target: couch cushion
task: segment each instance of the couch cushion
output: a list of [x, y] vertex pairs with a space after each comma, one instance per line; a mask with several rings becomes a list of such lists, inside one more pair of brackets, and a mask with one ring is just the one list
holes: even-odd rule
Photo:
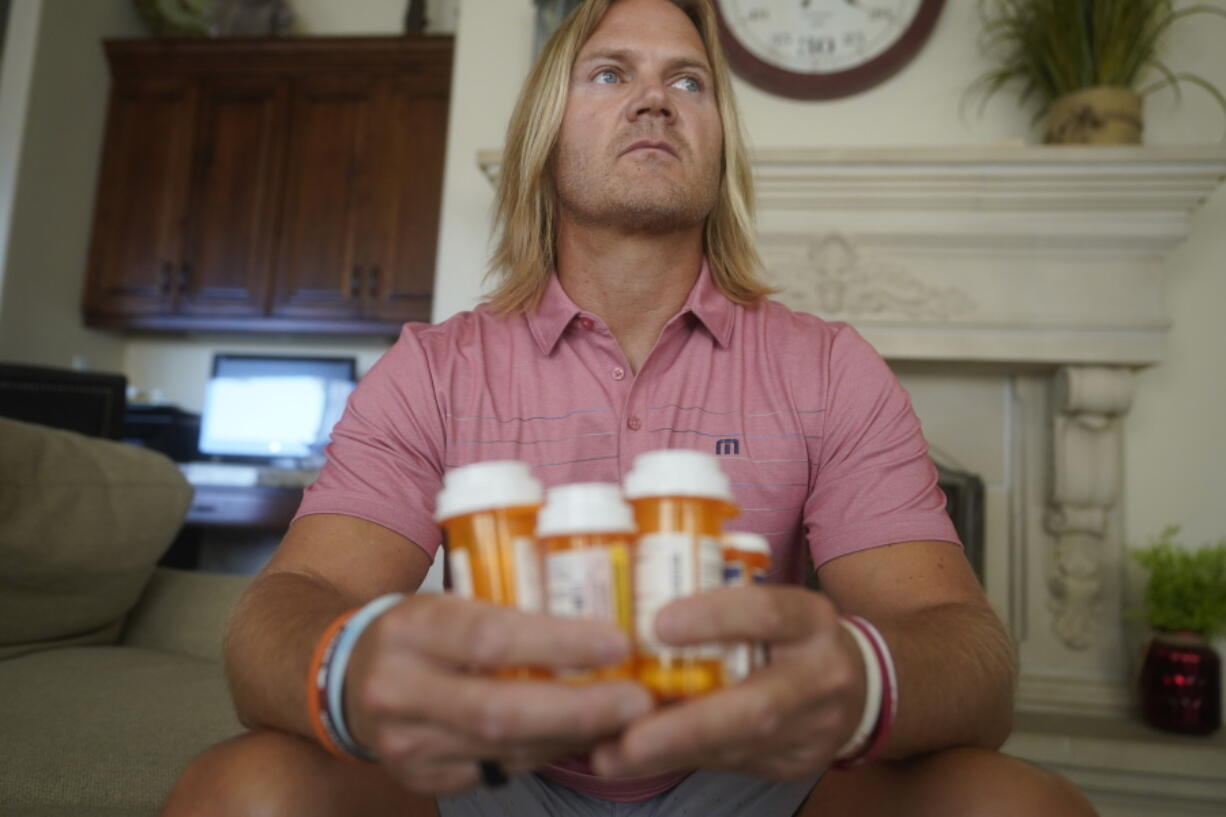
[[0, 662], [0, 729], [0, 813], [11, 806], [14, 814], [154, 814], [187, 763], [206, 747], [243, 731], [234, 714], [219, 663], [123, 646], [71, 648], [47, 651]]
[[0, 658], [66, 643], [114, 643], [122, 617], [134, 605], [157, 562], [179, 528], [191, 498], [191, 489], [170, 459], [146, 449], [41, 426], [0, 418]]

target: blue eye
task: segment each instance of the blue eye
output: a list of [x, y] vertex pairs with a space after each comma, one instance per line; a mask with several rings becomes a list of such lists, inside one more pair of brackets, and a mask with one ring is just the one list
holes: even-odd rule
[[[605, 69], [598, 72], [592, 79], [599, 84], [612, 84], [620, 80], [616, 72], [610, 69]], [[603, 78], [609, 78], [607, 80]]]
[[672, 84], [675, 86], [681, 86], [686, 90], [692, 92], [698, 92], [702, 91], [702, 84], [694, 77], [687, 76], [679, 79]]

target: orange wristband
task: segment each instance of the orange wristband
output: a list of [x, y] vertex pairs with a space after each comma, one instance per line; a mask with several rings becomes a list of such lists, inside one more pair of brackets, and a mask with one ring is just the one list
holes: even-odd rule
[[357, 611], [351, 610], [342, 614], [332, 621], [324, 631], [315, 648], [308, 672], [306, 690], [309, 716], [315, 736], [327, 751], [337, 757], [353, 759], [352, 755], [342, 749], [325, 715], [327, 708], [327, 671], [338, 634], [345, 624]]

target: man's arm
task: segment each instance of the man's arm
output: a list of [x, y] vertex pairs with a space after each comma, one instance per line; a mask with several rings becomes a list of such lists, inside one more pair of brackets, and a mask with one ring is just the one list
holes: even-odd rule
[[225, 642], [226, 671], [240, 722], [251, 728], [277, 728], [310, 737], [313, 732], [307, 715], [305, 680], [315, 643], [330, 622], [345, 611], [387, 592], [415, 592], [431, 566], [427, 553], [406, 538], [383, 527], [354, 517], [317, 513], [295, 520], [271, 559], [242, 596], [231, 619]]
[[999, 748], [1011, 731], [1016, 668], [1014, 648], [1000, 621], [987, 602], [970, 566], [958, 547], [946, 542], [909, 542], [860, 551], [828, 562], [818, 571], [822, 588], [841, 613], [860, 615], [876, 626], [889, 646], [898, 672], [900, 708], [884, 753], [892, 758], [959, 745]]

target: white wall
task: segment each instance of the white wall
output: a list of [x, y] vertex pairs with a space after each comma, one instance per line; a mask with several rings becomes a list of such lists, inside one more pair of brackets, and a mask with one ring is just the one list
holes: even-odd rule
[[[1137, 399], [1127, 422], [1125, 528], [1131, 544], [1142, 545], [1169, 524], [1183, 525], [1185, 541], [1193, 546], [1226, 538], [1226, 325], [1221, 317], [1226, 303], [1226, 188], [1220, 188], [1194, 217], [1190, 238], [1167, 259], [1167, 309], [1172, 321], [1164, 363], [1140, 373], [1137, 379]], [[1220, 142], [1226, 138], [1226, 117], [1202, 89], [1190, 86], [1183, 91], [1183, 104], [1178, 106], [1169, 90], [1149, 99], [1146, 126], [1153, 143]], [[1180, 30], [1170, 49], [1172, 67], [1200, 74], [1226, 93], [1226, 18], [1206, 17]], [[1211, 0], [1214, 6], [1226, 9], [1226, 0]]]
[[[1166, 361], [1138, 376], [1138, 398], [1127, 425], [1126, 529], [1129, 542], [1140, 543], [1169, 523], [1181, 522], [1190, 541], [1226, 537], [1226, 503], [1221, 500], [1226, 478], [1226, 361], [1226, 329], [1219, 314], [1226, 301], [1226, 190], [1220, 190], [1197, 216], [1190, 239], [1168, 261], [1168, 311], [1173, 322]], [[997, 94], [980, 118], [972, 105], [965, 119], [959, 111], [965, 87], [987, 67], [977, 48], [979, 22], [971, 0], [949, 0], [929, 44], [907, 68], [886, 83], [860, 95], [830, 102], [797, 102], [774, 97], [736, 80], [736, 89], [751, 142], [759, 147], [974, 144], [1037, 140], [1028, 111], [1019, 110], [1011, 93]], [[465, 0], [461, 5], [434, 315], [437, 321], [478, 302], [488, 251], [492, 189], [475, 167], [475, 150], [501, 147], [506, 122], [528, 65], [532, 39], [532, 0]], [[1226, 117], [1204, 91], [1188, 86], [1179, 105], [1168, 90], [1147, 100], [1146, 143], [1153, 145], [1217, 143], [1226, 131]], [[1226, 90], [1226, 19], [1203, 18], [1179, 29], [1169, 44], [1167, 61], [1175, 70], [1195, 71]], [[1225, 9], [1226, 0], [1208, 0]]]
[[[335, 0], [293, 0], [292, 5], [295, 16], [294, 33], [309, 35], [349, 35], [394, 34], [402, 31], [409, 0], [346, 0], [342, 3]], [[460, 0], [426, 0], [427, 33], [453, 33], [456, 29], [456, 19]]]
[[[122, 366], [123, 341], [118, 337], [84, 329], [80, 321], [79, 302], [90, 231], [96, 178], [109, 84], [100, 38], [140, 34], [144, 31], [130, 0], [92, 0], [88, 4], [69, 0], [42, 0], [33, 65], [29, 76], [28, 99], [20, 140], [20, 159], [13, 192], [0, 303], [0, 359], [68, 367], [75, 357], [98, 369], [117, 370]], [[13, 8], [14, 20], [21, 19], [23, 5], [35, 0], [17, 0]], [[11, 151], [0, 159], [14, 159]]]
[[41, 14], [41, 0], [26, 0], [8, 8], [0, 8], [0, 13], [5, 15], [5, 38], [3, 54], [0, 60], [0, 305], [3, 301], [5, 260], [7, 255], [9, 234], [28, 107], [29, 92], [35, 57], [39, 22]]

